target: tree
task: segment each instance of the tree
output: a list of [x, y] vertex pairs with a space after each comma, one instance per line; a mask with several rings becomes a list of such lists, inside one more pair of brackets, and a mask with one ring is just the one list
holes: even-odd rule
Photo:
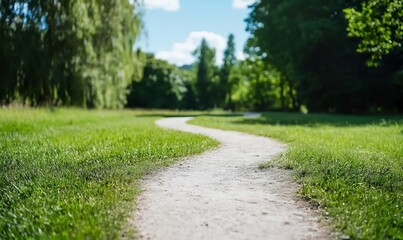
[[147, 54], [147, 56], [143, 71], [142, 78], [140, 81], [134, 80], [129, 89], [128, 101], [126, 106], [129, 107], [154, 108], [173, 109], [181, 108], [184, 104], [182, 102], [185, 97], [188, 93], [187, 87], [190, 83], [192, 79], [187, 70], [183, 70], [163, 60], [155, 59], [152, 54]]
[[140, 29], [140, 17], [135, 11], [138, 1], [120, 0], [109, 1], [103, 0], [54, 1], [50, 0], [37, 1], [11, 0], [1, 1], [0, 10], [0, 104], [8, 104], [13, 101], [17, 101], [34, 106], [43, 105], [72, 105], [103, 108], [118, 108], [123, 107], [127, 92], [127, 88], [136, 69], [133, 63], [137, 61], [132, 50], [133, 45]]
[[235, 48], [234, 35], [230, 34], [227, 41], [227, 46], [224, 52], [223, 64], [221, 68], [220, 77], [220, 83], [224, 91], [223, 97], [224, 97], [225, 108], [234, 110], [233, 109], [232, 102], [231, 94], [232, 96], [232, 90], [234, 83], [235, 82], [230, 81], [230, 76], [232, 68], [233, 68], [237, 61], [235, 54]]
[[197, 59], [195, 66], [196, 70], [196, 75], [195, 88], [198, 107], [199, 109], [204, 110], [215, 106], [218, 99], [216, 89], [217, 85], [213, 83], [216, 74], [215, 59], [215, 49], [209, 47], [207, 42], [204, 38], [201, 42], [200, 46], [194, 53]]
[[[249, 110], [259, 111], [276, 110], [282, 107], [282, 104], [287, 104], [287, 106], [291, 106], [291, 99], [286, 97], [283, 99], [280, 97], [281, 93], [281, 83], [280, 85], [281, 78], [279, 72], [264, 61], [258, 58], [254, 58], [249, 55], [245, 60], [237, 63], [233, 68], [230, 75], [230, 78], [233, 83], [233, 89], [232, 96], [234, 107], [240, 110]], [[284, 89], [288, 91], [287, 87]]]
[[362, 2], [361, 9], [349, 8], [343, 10], [348, 21], [348, 35], [351, 37], [355, 37], [360, 39], [357, 51], [361, 53], [366, 53], [370, 54], [370, 59], [367, 63], [371, 66], [377, 66], [384, 56], [389, 54], [392, 51], [399, 48], [402, 50], [403, 36], [403, 2], [399, 0], [367, 0]]
[[[292, 101], [293, 108], [297, 110], [301, 105], [305, 105], [311, 111], [346, 112], [361, 112], [376, 108], [380, 109], [393, 108], [394, 102], [372, 97], [382, 95], [383, 98], [390, 99], [396, 98], [396, 96], [386, 96], [387, 92], [391, 92], [391, 86], [401, 88], [391, 76], [380, 76], [385, 79], [380, 83], [379, 75], [368, 69], [365, 63], [365, 56], [356, 53], [357, 44], [355, 40], [347, 37], [347, 23], [342, 11], [346, 8], [357, 5], [356, 1], [346, 2], [335, 0], [326, 1], [312, 0], [303, 1], [295, 0], [262, 0], [252, 5], [250, 15], [247, 21], [248, 29], [252, 36], [249, 40], [248, 51], [254, 53], [280, 72], [283, 85], [289, 89], [288, 94]], [[379, 89], [384, 89], [380, 94]]]

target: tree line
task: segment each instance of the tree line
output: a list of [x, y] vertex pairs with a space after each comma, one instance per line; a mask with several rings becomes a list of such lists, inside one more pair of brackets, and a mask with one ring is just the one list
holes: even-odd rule
[[[244, 50], [247, 58], [238, 62], [235, 57], [234, 36], [229, 36], [222, 66], [215, 66], [215, 50], [209, 47], [204, 39], [195, 53], [196, 60], [191, 71], [188, 71], [186, 80], [181, 84], [183, 91], [176, 100], [176, 104], [167, 104], [176, 108], [204, 109], [219, 108], [235, 110], [256, 110], [260, 111], [271, 110], [356, 113], [403, 112], [403, 3], [397, 0], [355, 1], [346, 1], [331, 0], [326, 2], [315, 0], [300, 1], [296, 0], [261, 0], [250, 6], [250, 13], [246, 21], [250, 36]], [[148, 107], [134, 103], [130, 106]], [[138, 86], [140, 95], [143, 88]], [[156, 83], [155, 89], [162, 86]], [[150, 104], [153, 100], [144, 101]], [[143, 79], [146, 83], [151, 81]], [[151, 107], [161, 106], [157, 104]]]
[[8, 104], [16, 101], [31, 105], [72, 105], [102, 108], [138, 107], [147, 108], [198, 109], [203, 110], [217, 108], [232, 110], [272, 110], [359, 113], [378, 112], [403, 112], [403, 3], [398, 0], [345, 1], [331, 0], [325, 2], [316, 0], [261, 0], [250, 6], [250, 14], [246, 20], [247, 30], [251, 35], [244, 48], [246, 59], [236, 60], [235, 37], [231, 34], [228, 38], [222, 66], [215, 65], [216, 51], [204, 39], [194, 53], [195, 61], [191, 66], [177, 67], [140, 50], [134, 51], [133, 44], [141, 29], [141, 18], [138, 10], [139, 4], [131, 4], [129, 0], [25, 1], [1, 1], [0, 15], [0, 104]]
[[157, 59], [151, 54], [147, 54], [143, 53], [144, 65], [141, 78], [133, 81], [130, 87], [128, 98], [127, 107], [154, 108], [189, 109], [205, 110], [215, 108], [234, 109], [232, 102], [232, 91], [234, 84], [233, 70], [237, 64], [235, 53], [235, 36], [231, 34], [228, 39], [227, 47], [224, 53], [224, 57], [222, 66], [216, 66], [216, 50], [210, 46], [204, 38], [201, 42], [199, 47], [194, 51], [195, 61], [193, 65], [184, 67], [179, 67], [172, 65], [165, 61]]

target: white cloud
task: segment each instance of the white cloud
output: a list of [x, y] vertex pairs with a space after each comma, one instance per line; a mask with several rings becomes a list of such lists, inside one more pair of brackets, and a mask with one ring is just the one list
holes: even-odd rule
[[179, 0], [143, 0], [144, 2], [145, 7], [148, 9], [161, 9], [167, 11], [176, 11], [180, 9], [180, 4]]
[[255, 0], [233, 0], [233, 2], [232, 6], [237, 9], [246, 9], [247, 7], [257, 1]]
[[203, 31], [199, 32], [191, 32], [188, 36], [184, 42], [175, 43], [170, 51], [161, 51], [156, 53], [156, 58], [166, 60], [171, 63], [179, 66], [187, 64], [191, 64], [196, 60], [192, 54], [194, 51], [200, 44], [203, 38], [208, 42], [209, 46], [216, 49], [216, 64], [221, 64], [223, 57], [223, 52], [226, 47], [226, 38], [218, 34], [212, 32]]

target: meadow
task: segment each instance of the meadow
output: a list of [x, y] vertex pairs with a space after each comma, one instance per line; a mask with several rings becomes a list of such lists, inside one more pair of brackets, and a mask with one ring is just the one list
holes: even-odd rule
[[152, 123], [159, 117], [153, 116], [145, 116], [146, 112], [122, 111], [89, 111], [74, 109], [59, 109], [53, 112], [45, 109], [0, 109], [0, 239], [85, 239], [117, 239], [123, 234], [134, 234], [123, 230], [126, 220], [134, 210], [136, 197], [139, 192], [139, 179], [147, 173], [158, 168], [165, 167], [182, 157], [200, 153], [219, 144], [214, 141], [202, 136], [160, 129]]
[[[126, 231], [125, 222], [135, 208], [135, 200], [140, 191], [139, 180], [146, 174], [159, 168], [166, 167], [182, 157], [200, 153], [219, 144], [214, 141], [202, 136], [160, 129], [153, 122], [163, 116], [184, 115], [177, 112], [123, 111], [90, 111], [75, 109], [59, 109], [55, 111], [44, 109], [0, 109], [0, 239], [45, 238], [74, 239], [115, 239], [125, 234], [129, 236], [135, 233]], [[325, 217], [329, 216], [336, 230], [352, 239], [403, 239], [403, 118], [399, 116], [353, 116], [320, 114], [266, 113], [260, 118], [248, 118], [220, 113], [213, 116], [206, 115], [197, 117], [190, 122], [208, 127], [240, 131], [273, 138], [288, 144], [288, 151], [273, 161], [262, 163], [260, 168], [278, 167], [293, 169], [297, 181], [301, 183], [300, 195], [320, 208]], [[200, 112], [186, 113], [197, 116]]]
[[261, 164], [260, 168], [277, 167], [293, 169], [297, 181], [301, 183], [299, 194], [314, 205], [320, 208], [324, 216], [329, 216], [336, 230], [350, 239], [403, 239], [403, 116], [354, 116], [319, 114], [312, 114], [306, 115], [294, 113], [266, 113], [258, 118], [230, 117], [217, 117], [207, 116], [195, 118], [191, 123], [208, 127], [240, 131], [273, 138], [288, 144], [288, 149], [286, 153], [278, 157], [273, 161]]

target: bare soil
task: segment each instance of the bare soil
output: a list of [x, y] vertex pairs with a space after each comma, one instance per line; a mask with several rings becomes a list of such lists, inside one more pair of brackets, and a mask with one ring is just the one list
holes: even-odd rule
[[156, 122], [160, 127], [205, 135], [220, 141], [222, 145], [217, 149], [205, 153], [201, 155], [188, 158], [170, 167], [154, 173], [146, 177], [142, 183], [143, 191], [139, 198], [137, 210], [131, 220], [136, 229], [138, 239], [145, 239], [183, 240], [194, 239], [297, 239], [330, 239], [332, 235], [324, 223], [319, 223], [318, 213], [310, 205], [298, 198], [296, 193], [298, 186], [292, 179], [289, 171], [275, 168], [264, 170], [258, 169], [258, 164], [267, 161], [285, 150], [285, 146], [271, 139], [230, 131], [217, 130], [186, 124], [190, 118], [166, 118]]

